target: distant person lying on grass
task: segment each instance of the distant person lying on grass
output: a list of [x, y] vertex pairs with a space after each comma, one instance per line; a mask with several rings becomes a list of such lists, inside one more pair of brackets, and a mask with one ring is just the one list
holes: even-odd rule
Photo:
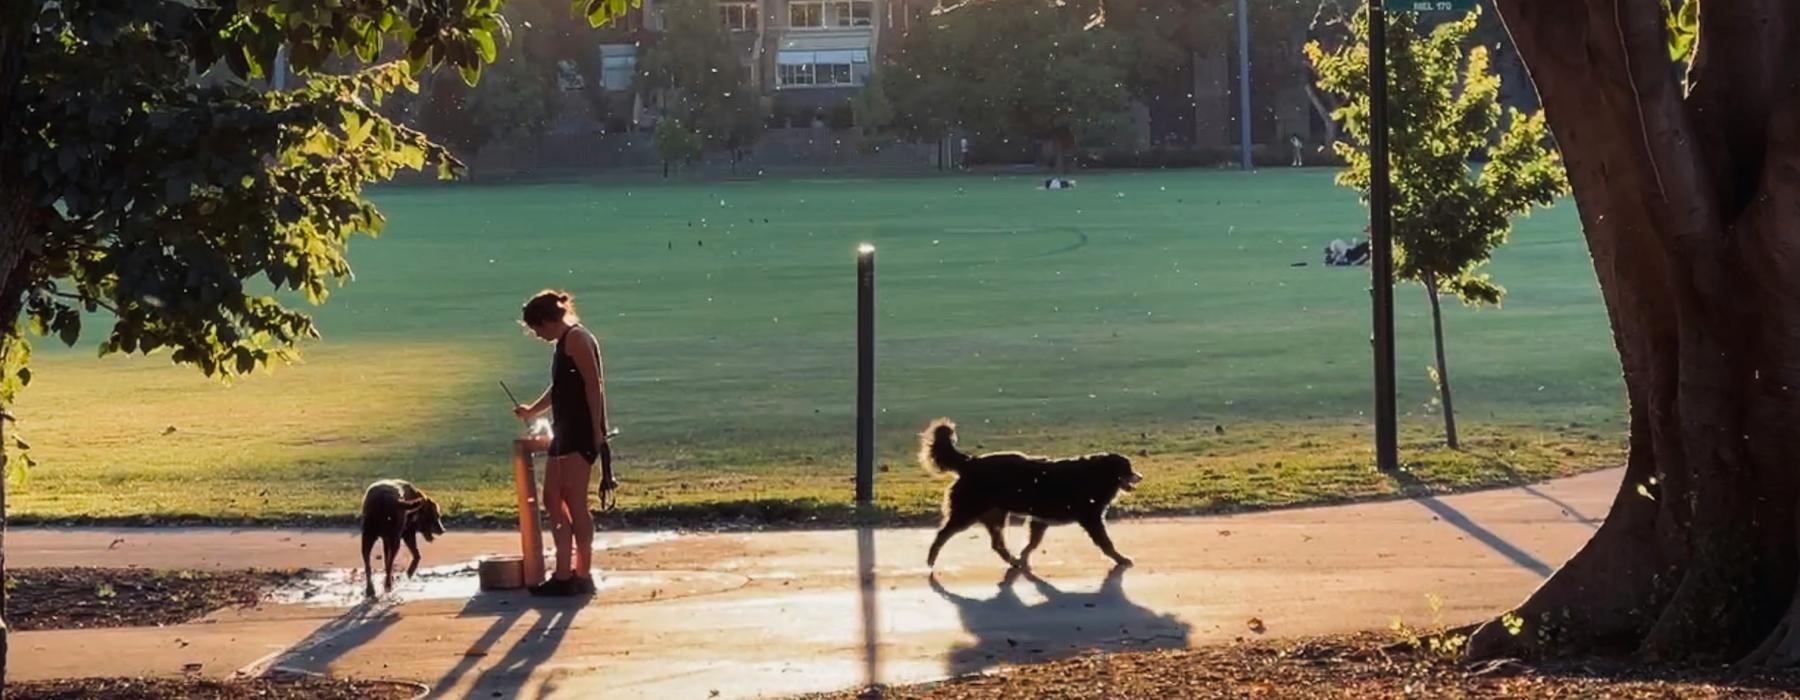
[[598, 339], [579, 323], [570, 294], [547, 289], [530, 298], [522, 308], [522, 322], [536, 338], [555, 344], [550, 388], [531, 404], [514, 407], [516, 416], [525, 421], [548, 411], [552, 413], [552, 433], [546, 448], [549, 455], [545, 471], [542, 502], [552, 521], [556, 558], [555, 571], [551, 579], [531, 588], [531, 594], [557, 596], [592, 595], [596, 590], [591, 571], [595, 529], [587, 496], [593, 464], [598, 458], [602, 468], [602, 491], [610, 491], [614, 484], [604, 388], [604, 375]]

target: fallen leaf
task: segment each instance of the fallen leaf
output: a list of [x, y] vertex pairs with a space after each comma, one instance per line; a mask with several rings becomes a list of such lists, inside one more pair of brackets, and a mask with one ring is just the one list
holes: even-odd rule
[[1252, 617], [1247, 622], [1247, 626], [1250, 631], [1257, 634], [1261, 634], [1267, 631], [1263, 620], [1259, 617]]

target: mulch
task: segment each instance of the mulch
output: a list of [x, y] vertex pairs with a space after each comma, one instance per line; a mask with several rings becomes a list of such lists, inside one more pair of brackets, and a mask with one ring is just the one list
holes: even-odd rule
[[190, 622], [225, 607], [254, 606], [261, 602], [266, 592], [293, 576], [297, 572], [247, 571], [213, 572], [86, 568], [25, 568], [6, 572], [7, 622], [12, 629], [22, 631], [169, 625]]
[[1139, 698], [1176, 699], [1255, 698], [1313, 700], [1328, 698], [1780, 698], [1800, 697], [1800, 671], [1735, 671], [1725, 667], [1693, 668], [1636, 665], [1621, 661], [1594, 660], [1535, 665], [1506, 661], [1468, 666], [1407, 648], [1393, 649], [1394, 637], [1371, 634], [1277, 642], [1251, 642], [1195, 649], [1091, 655], [936, 683], [813, 696], [817, 700], [939, 700], [1010, 699], [1055, 700]]
[[197, 678], [113, 678], [71, 679], [7, 684], [5, 691], [8, 700], [85, 700], [91, 698], [106, 698], [110, 700], [237, 700], [243, 698], [282, 700], [407, 700], [423, 696], [424, 688], [415, 684], [394, 682], [342, 680], [294, 674], [250, 679], [221, 680]]

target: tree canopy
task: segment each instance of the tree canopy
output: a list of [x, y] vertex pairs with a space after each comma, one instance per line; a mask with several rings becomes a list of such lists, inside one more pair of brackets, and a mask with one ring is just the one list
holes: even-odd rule
[[1127, 105], [1123, 59], [1097, 18], [1076, 5], [1040, 0], [991, 0], [964, 4], [926, 18], [926, 27], [910, 33], [888, 63], [881, 67], [882, 80], [900, 124], [909, 124], [917, 135], [936, 137], [955, 129], [1001, 140], [1015, 134], [1038, 140], [1072, 143], [1087, 137], [1117, 137], [1118, 115]]

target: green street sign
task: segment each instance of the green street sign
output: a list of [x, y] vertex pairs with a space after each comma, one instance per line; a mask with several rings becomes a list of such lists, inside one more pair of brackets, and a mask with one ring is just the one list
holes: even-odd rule
[[1460, 12], [1465, 13], [1475, 9], [1479, 0], [1383, 0], [1385, 9], [1390, 12]]

